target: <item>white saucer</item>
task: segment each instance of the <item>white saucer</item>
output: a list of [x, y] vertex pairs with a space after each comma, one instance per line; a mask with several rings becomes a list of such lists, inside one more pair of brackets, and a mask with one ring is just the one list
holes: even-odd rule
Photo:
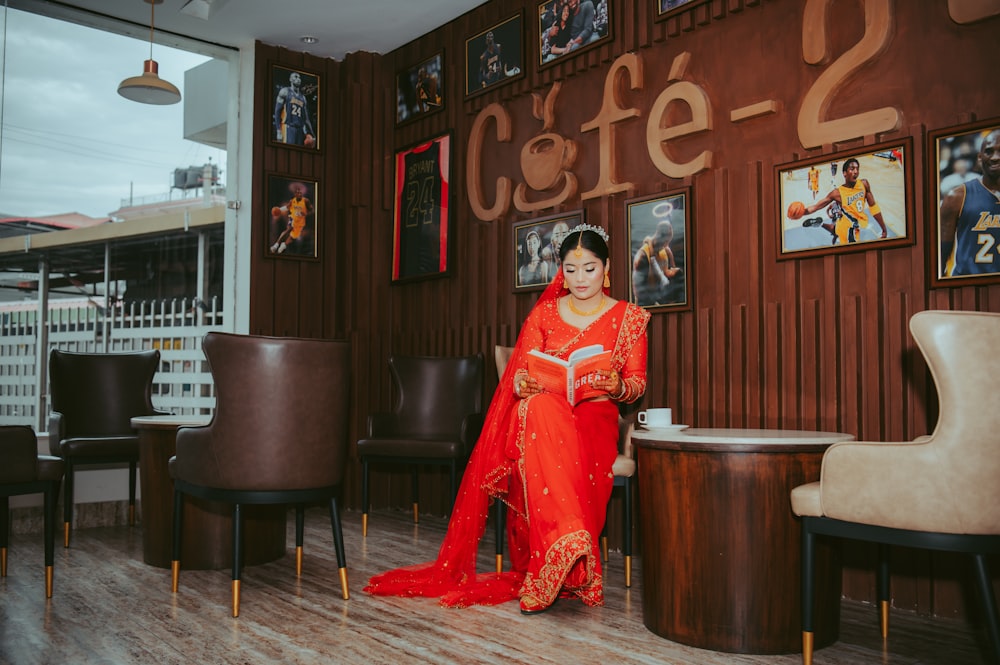
[[652, 431], [678, 431], [686, 429], [690, 426], [681, 424], [676, 424], [665, 426], [651, 426], [643, 424], [640, 424], [639, 427], [645, 430]]

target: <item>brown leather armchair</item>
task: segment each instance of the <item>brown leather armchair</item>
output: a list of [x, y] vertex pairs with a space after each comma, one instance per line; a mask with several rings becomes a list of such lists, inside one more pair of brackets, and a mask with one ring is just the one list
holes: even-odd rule
[[813, 641], [814, 551], [817, 534], [879, 543], [876, 588], [882, 635], [887, 638], [889, 603], [889, 545], [971, 553], [994, 655], [1000, 662], [1000, 626], [987, 555], [1000, 552], [1000, 413], [990, 401], [1000, 388], [1000, 366], [996, 361], [995, 343], [1000, 337], [1000, 314], [956, 311], [923, 311], [910, 318], [910, 331], [926, 360], [938, 392], [940, 417], [932, 434], [906, 442], [843, 442], [832, 445], [824, 454], [819, 481], [793, 488], [791, 496], [792, 511], [802, 517], [802, 605], [803, 663], [812, 663]]
[[459, 470], [463, 468], [480, 433], [484, 416], [483, 385], [485, 361], [482, 353], [470, 356], [444, 357], [391, 355], [388, 362], [396, 397], [394, 411], [369, 414], [366, 438], [358, 440], [357, 447], [362, 466], [362, 535], [367, 535], [369, 503], [369, 473], [372, 462], [408, 463], [412, 468], [412, 494], [414, 522], [418, 521], [419, 488], [418, 475], [419, 465], [443, 465], [449, 468], [452, 501], [457, 494]]
[[136, 467], [139, 457], [138, 438], [130, 423], [132, 417], [165, 414], [154, 409], [151, 400], [153, 378], [158, 368], [160, 355], [158, 350], [129, 353], [97, 354], [69, 352], [53, 349], [49, 361], [51, 412], [49, 422], [49, 445], [51, 454], [62, 458], [65, 463], [64, 522], [64, 546], [68, 547], [73, 510], [74, 474], [78, 466], [127, 462], [129, 466], [129, 524], [135, 523]]
[[45, 568], [45, 590], [47, 599], [52, 596], [54, 555], [55, 508], [64, 470], [64, 462], [57, 457], [38, 454], [36, 436], [32, 428], [25, 426], [0, 426], [0, 577], [7, 577], [9, 534], [9, 496], [43, 493], [44, 556]]
[[320, 501], [328, 503], [343, 599], [349, 599], [343, 537], [336, 497], [341, 489], [347, 451], [351, 374], [350, 344], [342, 341], [268, 337], [209, 332], [204, 338], [203, 347], [216, 388], [217, 403], [214, 417], [207, 426], [180, 428], [176, 438], [176, 455], [168, 462], [175, 489], [172, 556], [172, 591], [178, 590], [184, 495], [233, 504], [232, 616], [239, 616], [240, 584], [243, 561], [243, 505], [294, 504], [296, 516], [296, 574], [301, 575], [305, 504]]

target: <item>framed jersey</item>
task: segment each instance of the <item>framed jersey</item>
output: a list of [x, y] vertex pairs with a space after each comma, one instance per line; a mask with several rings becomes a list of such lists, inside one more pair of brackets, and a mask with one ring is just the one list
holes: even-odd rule
[[320, 79], [318, 75], [277, 65], [271, 65], [270, 70], [269, 91], [272, 104], [268, 118], [269, 129], [268, 133], [273, 144], [314, 152], [320, 151], [322, 146], [320, 120]]
[[933, 130], [927, 134], [926, 161], [929, 172], [925, 189], [927, 194], [930, 281], [931, 287], [949, 287], [1000, 282], [1000, 117]]
[[786, 259], [911, 245], [914, 241], [912, 206], [912, 137], [906, 137], [895, 141], [774, 166], [778, 259]]
[[394, 163], [394, 192], [392, 278], [393, 282], [443, 276], [449, 272], [449, 239], [450, 213], [449, 200], [451, 133], [446, 133], [396, 152]]

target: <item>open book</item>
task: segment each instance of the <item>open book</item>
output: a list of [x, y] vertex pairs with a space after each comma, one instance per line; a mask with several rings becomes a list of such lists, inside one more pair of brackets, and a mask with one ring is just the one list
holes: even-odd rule
[[546, 391], [565, 395], [567, 400], [574, 405], [580, 401], [607, 392], [596, 388], [592, 384], [599, 370], [610, 370], [611, 350], [605, 350], [600, 344], [579, 348], [570, 354], [566, 360], [533, 349], [527, 353], [527, 372], [538, 381]]

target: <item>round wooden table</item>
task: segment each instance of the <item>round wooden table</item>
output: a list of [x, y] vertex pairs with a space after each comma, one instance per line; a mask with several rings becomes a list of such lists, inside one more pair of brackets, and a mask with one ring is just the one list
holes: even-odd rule
[[[637, 460], [642, 566], [643, 620], [649, 630], [672, 641], [707, 649], [735, 653], [772, 654], [801, 652], [801, 527], [790, 508], [790, 492], [795, 486], [818, 480], [823, 452], [833, 443], [855, 438], [849, 434], [803, 431], [739, 429], [634, 430]], [[817, 542], [815, 649], [831, 644], [838, 639], [841, 586], [841, 566], [837, 548], [829, 543]]]
[[[137, 433], [140, 451], [141, 518], [144, 562], [153, 566], [169, 568], [172, 560], [173, 482], [168, 473], [168, 461], [176, 452], [176, 431], [183, 426], [200, 426], [209, 423], [209, 416], [169, 415], [136, 417], [130, 420]], [[232, 567], [232, 505], [186, 496], [183, 518], [181, 565], [183, 569], [219, 569]], [[244, 506], [245, 565], [258, 565], [284, 556], [286, 541], [286, 506]]]

